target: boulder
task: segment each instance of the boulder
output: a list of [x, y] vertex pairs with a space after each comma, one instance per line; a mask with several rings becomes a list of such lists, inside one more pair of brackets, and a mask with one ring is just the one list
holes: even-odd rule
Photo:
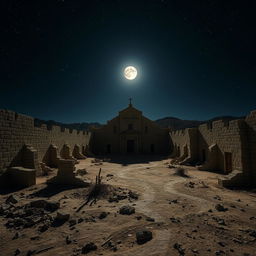
[[56, 217], [55, 216], [55, 221], [59, 222], [63, 222], [63, 223], [69, 220], [70, 216], [71, 215], [66, 213], [60, 212], [58, 210]]
[[97, 250], [97, 246], [92, 242], [88, 243], [82, 247], [82, 254], [86, 254], [92, 251], [93, 251]]
[[153, 236], [152, 237], [152, 232], [147, 230], [144, 230], [136, 232], [136, 237], [138, 245], [139, 244], [143, 244], [151, 240], [152, 240]]
[[58, 208], [59, 210], [60, 204], [59, 202], [52, 202], [44, 200], [37, 200], [35, 201], [30, 202], [30, 207], [37, 208], [41, 208], [47, 211], [48, 211], [52, 212], [57, 210]]
[[9, 203], [14, 204], [18, 203], [18, 199], [19, 201], [18, 197], [14, 196], [15, 195], [10, 195], [6, 200], [6, 204], [11, 204]]
[[105, 212], [101, 212], [99, 216], [99, 219], [103, 219], [107, 217], [107, 213]]
[[130, 215], [134, 213], [135, 213], [135, 208], [129, 205], [124, 205], [126, 206], [122, 206], [119, 211], [120, 214], [125, 215]]
[[219, 211], [227, 211], [228, 209], [229, 208], [225, 208], [222, 204], [217, 204], [215, 207], [216, 210]]

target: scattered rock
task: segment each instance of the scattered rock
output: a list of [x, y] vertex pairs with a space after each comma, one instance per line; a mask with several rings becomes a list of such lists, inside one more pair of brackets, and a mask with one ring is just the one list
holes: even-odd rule
[[233, 242], [240, 244], [244, 244], [242, 243], [244, 242], [238, 239], [234, 238], [233, 239], [232, 238]]
[[17, 231], [12, 239], [13, 240], [18, 239], [20, 237], [20, 233], [18, 232]]
[[143, 244], [151, 240], [152, 240], [153, 236], [152, 237], [152, 232], [147, 230], [144, 230], [136, 232], [136, 239], [138, 244]]
[[30, 202], [30, 207], [37, 208], [45, 208], [46, 204], [46, 200], [38, 200]]
[[55, 211], [60, 208], [60, 203], [58, 202], [52, 202], [44, 200], [38, 200], [30, 202], [30, 207], [35, 208], [41, 208], [47, 211], [51, 212]]
[[42, 233], [48, 230], [49, 226], [45, 224], [41, 226], [39, 226], [38, 231]]
[[225, 208], [222, 204], [217, 204], [216, 206], [215, 204], [215, 209], [218, 211], [227, 211], [228, 209], [229, 208]]
[[126, 206], [122, 206], [119, 211], [120, 214], [125, 215], [130, 215], [134, 213], [135, 213], [135, 208], [129, 205], [124, 205]]
[[6, 199], [6, 204], [11, 204], [9, 203], [14, 204], [18, 203], [18, 199], [19, 200], [17, 196], [11, 195]]
[[0, 208], [0, 215], [2, 215], [6, 214], [8, 210], [9, 210], [11, 206], [7, 204], [5, 204], [5, 203], [1, 205]]
[[69, 221], [69, 226], [73, 226], [77, 224], [77, 223], [76, 219], [72, 219], [70, 220]]
[[193, 182], [188, 182], [190, 183], [186, 183], [185, 185], [190, 188], [194, 188], [195, 187], [195, 183]]
[[217, 195], [213, 197], [215, 199], [221, 201], [221, 197], [218, 195]]
[[71, 236], [67, 236], [65, 240], [66, 242], [66, 244], [70, 244], [72, 241], [70, 237]]
[[28, 250], [26, 256], [31, 256], [35, 254], [36, 252], [36, 250]]
[[113, 202], [119, 202], [118, 198], [116, 197], [118, 196], [111, 196], [110, 198], [109, 196], [108, 202], [112, 203]]
[[220, 219], [219, 221], [218, 219], [218, 224], [221, 225], [227, 226], [226, 225], [226, 224], [224, 220], [225, 219]]
[[103, 219], [107, 217], [107, 213], [105, 212], [101, 212], [99, 216], [99, 219]]
[[177, 250], [178, 251], [180, 255], [185, 255], [185, 250], [186, 249], [182, 248], [182, 245], [177, 243], [176, 242], [173, 246], [173, 248]]
[[171, 222], [176, 223], [180, 223], [181, 221], [179, 219], [172, 217], [170, 218]]
[[71, 215], [66, 213], [60, 212], [58, 211], [53, 223], [53, 226], [59, 226], [63, 224], [67, 221], [69, 220], [70, 216]]
[[117, 247], [116, 246], [113, 242], [114, 241], [108, 241], [106, 245], [108, 248], [109, 246], [109, 250], [110, 249], [113, 251], [117, 251]]
[[106, 177], [113, 177], [115, 175], [111, 174], [107, 174]]
[[37, 240], [41, 239], [40, 238], [40, 236], [35, 236], [30, 238], [32, 241]]
[[46, 211], [53, 212], [60, 208], [60, 203], [58, 202], [47, 202], [45, 208], [44, 208]]
[[21, 253], [20, 249], [16, 249], [14, 255], [16, 256], [20, 254]]
[[79, 169], [76, 171], [77, 175], [83, 176], [89, 173], [88, 172], [86, 169]]
[[218, 243], [220, 246], [225, 247], [226, 245], [226, 243], [222, 242], [218, 242]]
[[255, 238], [256, 238], [256, 230], [251, 230], [249, 234], [251, 236]]
[[78, 223], [80, 223], [84, 221], [84, 219], [83, 218], [79, 218], [78, 221]]
[[155, 219], [150, 217], [148, 217], [147, 216], [146, 221], [152, 222], [155, 222]]
[[225, 255], [225, 252], [221, 250], [217, 251], [215, 253], [216, 256]]
[[82, 254], [86, 254], [92, 251], [93, 251], [97, 250], [97, 246], [93, 243], [91, 242], [89, 243], [88, 243], [84, 246], [82, 248]]
[[139, 197], [139, 195], [137, 193], [130, 191], [129, 192], [128, 194], [130, 198], [137, 200]]
[[172, 200], [170, 200], [169, 203], [170, 204], [174, 203], [175, 204], [179, 203], [178, 202], [178, 200], [176, 199]]

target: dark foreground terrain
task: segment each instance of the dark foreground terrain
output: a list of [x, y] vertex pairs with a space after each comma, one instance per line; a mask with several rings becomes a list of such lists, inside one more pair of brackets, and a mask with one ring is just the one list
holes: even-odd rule
[[[114, 163], [106, 162], [92, 163], [92, 157], [82, 161], [76, 166], [77, 170], [86, 169], [87, 172], [79, 171], [81, 177], [88, 182], [88, 187], [80, 188], [49, 187], [45, 184], [46, 178], [39, 178], [36, 186], [15, 192], [0, 195], [0, 256], [27, 255], [38, 255], [43, 256], [64, 255], [71, 256], [87, 254], [92, 255], [140, 256], [201, 255], [225, 255], [256, 256], [256, 194], [252, 192], [228, 190], [217, 186], [217, 178], [220, 174], [199, 171], [192, 167], [184, 167], [187, 172], [185, 176], [176, 175], [176, 168], [169, 165], [167, 160], [147, 161], [140, 163], [127, 162], [126, 164], [121, 160]], [[102, 195], [94, 204], [91, 200], [81, 208], [90, 192], [99, 168], [102, 169], [102, 182], [106, 185]]]

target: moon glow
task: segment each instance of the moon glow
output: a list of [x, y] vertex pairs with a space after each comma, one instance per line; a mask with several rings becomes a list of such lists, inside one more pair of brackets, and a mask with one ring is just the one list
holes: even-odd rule
[[124, 71], [124, 77], [129, 80], [134, 80], [137, 76], [137, 70], [136, 68], [132, 66], [129, 66], [125, 68]]

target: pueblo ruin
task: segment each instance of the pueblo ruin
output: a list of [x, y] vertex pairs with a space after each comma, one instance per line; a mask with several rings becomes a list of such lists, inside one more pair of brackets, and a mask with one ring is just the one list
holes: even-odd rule
[[0, 202], [0, 254], [5, 256], [12, 255], [135, 255], [234, 255], [251, 256], [255, 255], [256, 239], [256, 194], [256, 111], [252, 111], [245, 118], [228, 122], [220, 120], [181, 130], [162, 128], [147, 118], [130, 103], [127, 108], [121, 110], [117, 116], [102, 126], [83, 131], [37, 123], [34, 118], [6, 110], [0, 110], [0, 183], [1, 187]]

